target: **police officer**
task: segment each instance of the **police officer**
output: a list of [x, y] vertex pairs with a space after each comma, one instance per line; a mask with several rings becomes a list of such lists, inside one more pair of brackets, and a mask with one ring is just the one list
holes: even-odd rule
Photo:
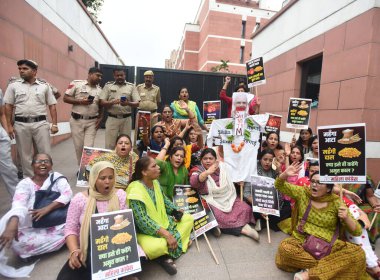
[[18, 183], [17, 173], [17, 169], [12, 161], [11, 154], [11, 146], [10, 139], [5, 129], [9, 129], [5, 118], [5, 114], [3, 106], [3, 96], [0, 88], [0, 177], [2, 178], [6, 188], [9, 194], [13, 197], [16, 187]]
[[[49, 125], [47, 121], [47, 115], [46, 106], [48, 105], [52, 121], [50, 132], [53, 134], [58, 133], [56, 105], [57, 102], [50, 87], [47, 83], [36, 78], [38, 64], [32, 60], [22, 59], [17, 62], [19, 73], [21, 78], [10, 83], [7, 88], [4, 99], [8, 129], [8, 133], [11, 138], [15, 137], [16, 141], [17, 149], [20, 154], [22, 168], [24, 176], [29, 177], [33, 175], [31, 165], [33, 154], [33, 141], [36, 145], [37, 153], [45, 153], [50, 154], [51, 150], [50, 142]], [[13, 110], [15, 111], [14, 124], [12, 126], [12, 121]]]
[[[144, 83], [137, 86], [137, 90], [139, 94], [141, 100], [139, 106], [139, 110], [144, 111], [149, 111], [153, 114], [156, 113], [159, 106], [161, 102], [160, 88], [157, 86], [153, 84], [154, 79], [154, 75], [153, 71], [149, 70], [145, 72], [144, 73]], [[152, 120], [151, 123], [153, 126], [157, 121], [157, 117], [151, 117]]]
[[99, 102], [99, 95], [101, 91], [101, 87], [99, 86], [102, 76], [101, 70], [95, 67], [90, 67], [87, 80], [75, 80], [70, 83], [65, 93], [63, 100], [66, 103], [72, 104], [72, 111], [70, 121], [71, 132], [76, 152], [78, 164], [80, 164], [83, 148], [85, 146], [93, 147], [97, 129], [99, 128], [102, 117], [102, 111]]
[[106, 83], [100, 95], [100, 105], [108, 109], [108, 117], [106, 123], [105, 146], [108, 149], [114, 149], [116, 140], [119, 134], [124, 134], [131, 135], [132, 121], [131, 114], [132, 112], [131, 107], [137, 107], [139, 103], [140, 99], [139, 95], [134, 84], [126, 82], [126, 72], [122, 69], [113, 69], [113, 75], [115, 81]]

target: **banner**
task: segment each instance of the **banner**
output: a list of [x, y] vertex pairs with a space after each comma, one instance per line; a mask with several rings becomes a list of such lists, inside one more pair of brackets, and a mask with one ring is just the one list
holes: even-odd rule
[[290, 98], [289, 102], [288, 115], [286, 127], [288, 128], [301, 129], [307, 129], [309, 125], [311, 106], [312, 99], [292, 98]]
[[366, 130], [365, 123], [358, 123], [356, 124], [349, 124], [329, 126], [324, 126], [318, 127], [319, 151], [320, 182], [324, 183], [351, 183], [366, 184], [366, 156], [365, 152], [366, 134]]
[[251, 177], [252, 203], [253, 212], [256, 212], [268, 215], [272, 215], [280, 217], [280, 211], [278, 195], [277, 191], [274, 186], [274, 179], [266, 177], [253, 175]]
[[175, 185], [174, 188], [174, 192], [173, 201], [176, 206], [181, 209], [185, 211], [184, 212], [192, 215], [194, 219], [197, 219], [201, 217], [206, 215], [206, 213], [201, 201], [199, 195], [196, 190], [192, 189], [190, 185]]
[[264, 58], [260, 57], [251, 60], [246, 63], [247, 74], [248, 88], [251, 88], [258, 85], [265, 84], [266, 82], [264, 71], [264, 66], [263, 59]]
[[268, 118], [267, 124], [265, 125], [265, 129], [266, 133], [273, 132], [275, 132], [280, 133], [282, 117], [283, 116], [279, 115], [268, 113], [269, 117]]
[[132, 210], [127, 208], [126, 210], [95, 214], [91, 216], [90, 232], [91, 246], [91, 260], [92, 280], [115, 279], [141, 271], [141, 265], [138, 253], [137, 241]]
[[90, 168], [91, 170], [89, 163], [95, 158], [106, 153], [111, 153], [112, 151], [107, 149], [88, 147], [85, 146], [83, 149], [81, 160], [78, 173], [76, 186], [79, 187], [88, 187], [88, 183]]
[[151, 125], [150, 127], [151, 121], [151, 113], [148, 111], [138, 111], [136, 115], [135, 131], [134, 142], [135, 143], [134, 145], [136, 149], [139, 144], [141, 140], [142, 142], [142, 135], [144, 127], [144, 124], [143, 119], [144, 117], [147, 121], [147, 124], [148, 138], [150, 134]]
[[207, 128], [210, 128], [210, 126], [213, 120], [222, 118], [221, 117], [221, 101], [219, 100], [215, 100], [217, 101], [204, 101], [203, 104], [203, 116], [204, 122]]

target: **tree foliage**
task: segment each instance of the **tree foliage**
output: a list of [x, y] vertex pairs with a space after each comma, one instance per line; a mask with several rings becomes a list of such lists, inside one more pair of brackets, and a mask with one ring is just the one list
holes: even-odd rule
[[229, 60], [220, 60], [221, 62], [221, 64], [213, 67], [211, 69], [212, 72], [229, 72], [229, 64], [228, 66]]
[[103, 4], [104, 0], [82, 0], [82, 2], [86, 7], [90, 14], [96, 19], [97, 17], [98, 12], [100, 11], [101, 7]]

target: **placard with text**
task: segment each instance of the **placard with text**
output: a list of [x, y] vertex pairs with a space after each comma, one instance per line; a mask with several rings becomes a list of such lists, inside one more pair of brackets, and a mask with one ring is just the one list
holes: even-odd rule
[[365, 123], [358, 123], [354, 124], [349, 124], [318, 127], [319, 153], [320, 181], [324, 183], [351, 183], [366, 184], [366, 153], [365, 149], [366, 139], [366, 128]]
[[146, 126], [146, 130], [148, 133], [148, 139], [149, 137], [150, 131], [151, 117], [151, 113], [148, 111], [138, 111], [136, 115], [135, 134], [134, 138], [135, 143], [135, 147], [137, 147], [142, 140], [142, 134], [145, 127], [144, 123], [144, 119], [145, 119], [147, 124]]
[[92, 280], [115, 279], [141, 271], [141, 265], [138, 253], [137, 241], [132, 210], [127, 209], [113, 212], [94, 214], [91, 217], [90, 231], [91, 241], [91, 260]]
[[252, 202], [252, 208], [253, 212], [256, 212], [268, 215], [280, 216], [280, 210], [277, 190], [275, 189], [274, 184], [274, 179], [262, 176], [252, 175], [251, 178]]
[[192, 189], [190, 185], [175, 185], [174, 188], [174, 192], [173, 201], [176, 206], [181, 209], [185, 211], [184, 212], [192, 215], [194, 219], [197, 219], [201, 217], [206, 215], [206, 213], [201, 201], [201, 199], [199, 195], [196, 190]]
[[203, 114], [204, 124], [209, 128], [212, 122], [216, 119], [220, 119], [221, 115], [221, 102], [220, 100], [217, 100], [213, 101], [204, 101], [203, 104]]
[[265, 126], [265, 129], [266, 133], [275, 132], [280, 133], [282, 117], [283, 116], [279, 115], [268, 113], [269, 117], [268, 116], [268, 120]]
[[311, 105], [312, 99], [294, 98], [290, 98], [289, 103], [288, 111], [288, 115], [286, 127], [288, 128], [301, 129], [307, 129], [309, 125], [310, 116], [311, 110]]
[[248, 87], [251, 88], [258, 85], [265, 84], [266, 80], [264, 70], [264, 66], [263, 57], [259, 57], [248, 61], [246, 64], [247, 75]]

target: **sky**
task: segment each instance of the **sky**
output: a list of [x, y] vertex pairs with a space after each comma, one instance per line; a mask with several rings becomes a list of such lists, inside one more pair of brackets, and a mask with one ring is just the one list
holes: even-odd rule
[[201, 1], [202, 0], [104, 0], [104, 3], [98, 15], [98, 21], [102, 22], [100, 26], [106, 36], [126, 65], [131, 66], [139, 66], [164, 68], [165, 64], [165, 59], [170, 57], [171, 50], [178, 48], [185, 25], [185, 23], [193, 23]]

